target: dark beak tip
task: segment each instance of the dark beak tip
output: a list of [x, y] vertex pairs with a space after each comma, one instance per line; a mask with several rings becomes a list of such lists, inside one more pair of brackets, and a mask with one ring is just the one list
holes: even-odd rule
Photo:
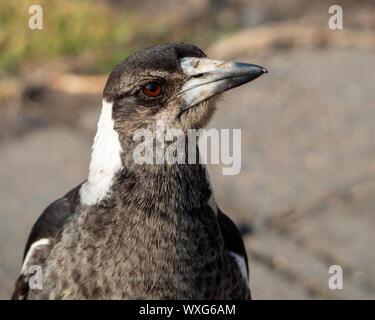
[[262, 73], [268, 73], [268, 70], [267, 69], [263, 67], [262, 69]]

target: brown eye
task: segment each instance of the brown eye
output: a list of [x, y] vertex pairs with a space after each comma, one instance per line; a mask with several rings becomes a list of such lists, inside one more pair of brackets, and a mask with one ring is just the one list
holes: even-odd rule
[[142, 89], [143, 92], [146, 96], [151, 97], [156, 97], [160, 95], [162, 90], [161, 85], [157, 83], [153, 82], [146, 84]]

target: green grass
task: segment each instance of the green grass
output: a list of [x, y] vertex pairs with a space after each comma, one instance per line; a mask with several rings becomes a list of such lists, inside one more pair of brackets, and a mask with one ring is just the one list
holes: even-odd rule
[[48, 0], [39, 2], [43, 9], [43, 30], [31, 30], [28, 26], [28, 21], [31, 15], [27, 13], [31, 1], [18, 0], [1, 2], [0, 7], [0, 72], [14, 72], [19, 64], [25, 60], [32, 60], [39, 63], [48, 58], [60, 56], [70, 56], [86, 51], [99, 50], [108, 46], [119, 46], [129, 42], [134, 26], [132, 17], [123, 13], [113, 16], [107, 7], [92, 3], [88, 0], [74, 1], [66, 1]]
[[[110, 71], [114, 65], [136, 50], [161, 42], [188, 41], [205, 46], [224, 33], [234, 30], [236, 26], [222, 26], [211, 20], [190, 26], [187, 28], [174, 26], [170, 14], [162, 12], [159, 16], [147, 17], [143, 16], [141, 12], [130, 12], [113, 8], [99, 2], [86, 0], [74, 1], [42, 0], [37, 1], [23, 0], [8, 0], [0, 2], [0, 73], [5, 74], [17, 73], [18, 67], [25, 62], [36, 64], [41, 64], [48, 59], [73, 56], [88, 52], [96, 58], [86, 71], [92, 73], [105, 73]], [[31, 4], [40, 4], [43, 9], [43, 30], [31, 30], [28, 26], [29, 17], [28, 9]]]

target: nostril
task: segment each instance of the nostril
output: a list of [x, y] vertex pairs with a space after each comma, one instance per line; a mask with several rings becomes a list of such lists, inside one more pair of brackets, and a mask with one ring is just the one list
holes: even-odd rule
[[203, 77], [207, 75], [207, 73], [197, 73], [199, 74], [191, 75], [190, 78], [199, 78]]

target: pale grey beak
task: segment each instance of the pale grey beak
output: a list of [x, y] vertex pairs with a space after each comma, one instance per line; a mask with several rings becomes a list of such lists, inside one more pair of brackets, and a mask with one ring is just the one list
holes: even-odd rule
[[179, 93], [171, 98], [172, 99], [179, 97], [182, 99], [181, 113], [186, 110], [215, 95], [248, 82], [252, 81], [267, 71], [265, 68], [257, 65], [233, 62], [229, 62], [204, 58], [188, 57], [180, 59], [180, 64], [183, 71], [188, 77], [188, 79]]

